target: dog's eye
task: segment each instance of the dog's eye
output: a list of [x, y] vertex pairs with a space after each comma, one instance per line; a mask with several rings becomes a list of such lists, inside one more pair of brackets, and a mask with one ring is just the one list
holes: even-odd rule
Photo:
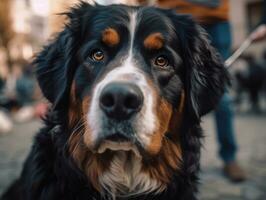
[[104, 55], [103, 51], [102, 51], [98, 49], [94, 51], [93, 51], [91, 55], [91, 58], [95, 61], [100, 61], [104, 59]]
[[163, 68], [163, 67], [167, 67], [168, 65], [168, 59], [167, 58], [163, 56], [160, 56], [156, 58], [155, 61], [155, 65], [156, 65]]

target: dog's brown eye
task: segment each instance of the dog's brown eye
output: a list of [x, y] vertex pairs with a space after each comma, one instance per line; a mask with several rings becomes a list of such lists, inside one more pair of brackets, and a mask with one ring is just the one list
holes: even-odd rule
[[92, 56], [91, 56], [94, 61], [99, 61], [103, 60], [104, 56], [104, 55], [103, 51], [99, 50], [95, 50], [92, 54]]
[[158, 56], [160, 57], [157, 57], [155, 61], [155, 65], [159, 66], [160, 67], [164, 67], [168, 66], [168, 59], [163, 56]]

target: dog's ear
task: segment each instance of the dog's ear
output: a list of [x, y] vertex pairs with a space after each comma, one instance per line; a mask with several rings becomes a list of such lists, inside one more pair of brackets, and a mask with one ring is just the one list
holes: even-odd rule
[[191, 59], [188, 60], [188, 66], [189, 71], [186, 75], [188, 91], [190, 92], [190, 97], [192, 112], [198, 117], [202, 116], [212, 110], [218, 104], [220, 99], [224, 93], [226, 87], [229, 81], [228, 74], [220, 55], [218, 55], [217, 51], [211, 46], [206, 33], [200, 26], [196, 25], [195, 28], [196, 35], [194, 37], [194, 41], [191, 45]]
[[187, 103], [188, 112], [194, 117], [198, 119], [203, 115], [215, 108], [224, 92], [229, 79], [227, 71], [225, 68], [222, 60], [215, 49], [210, 45], [206, 31], [197, 24], [190, 16], [186, 15], [177, 15], [176, 13], [174, 18], [173, 18], [177, 36], [178, 38], [178, 44], [181, 48], [181, 56], [183, 60], [185, 71], [185, 87], [188, 102]]
[[36, 74], [39, 85], [43, 94], [53, 105], [53, 106], [57, 105], [67, 89], [67, 84], [70, 80], [69, 72], [70, 70], [69, 61], [70, 63], [70, 57], [67, 56], [73, 56], [68, 54], [67, 50], [71, 45], [71, 37], [67, 30], [65, 30], [59, 34], [55, 40], [55, 41], [50, 44], [43, 49], [34, 60], [34, 64], [36, 65]]
[[66, 97], [69, 93], [70, 88], [71, 84], [75, 71], [78, 66], [77, 57], [76, 55], [78, 47], [79, 47], [81, 38], [82, 30], [81, 24], [82, 16], [86, 11], [87, 15], [89, 9], [92, 10], [93, 6], [83, 2], [76, 7], [71, 9], [69, 13], [63, 13], [68, 17], [68, 21], [64, 29], [49, 45], [45, 46], [41, 52], [37, 55], [34, 61], [34, 65], [36, 66], [36, 74], [39, 85], [44, 96], [52, 103], [53, 107], [63, 106], [67, 101], [68, 98]]

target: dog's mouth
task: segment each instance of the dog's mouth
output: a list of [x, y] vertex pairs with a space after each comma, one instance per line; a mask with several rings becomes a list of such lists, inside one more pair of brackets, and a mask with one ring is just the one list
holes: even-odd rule
[[131, 142], [127, 141], [120, 142], [114, 141], [106, 140], [102, 142], [97, 150], [98, 155], [99, 154], [103, 154], [107, 151], [109, 150], [113, 152], [130, 152], [134, 153], [135, 156], [141, 158], [141, 155], [136, 145]]

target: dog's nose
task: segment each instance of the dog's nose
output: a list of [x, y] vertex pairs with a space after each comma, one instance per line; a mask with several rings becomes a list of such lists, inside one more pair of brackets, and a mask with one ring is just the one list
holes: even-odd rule
[[108, 117], [119, 120], [124, 120], [130, 118], [133, 114], [138, 112], [141, 108], [143, 103], [143, 95], [139, 87], [133, 84], [128, 83], [124, 83], [114, 82], [115, 83], [111, 83], [104, 87], [100, 96], [100, 106], [102, 110], [106, 113]]

